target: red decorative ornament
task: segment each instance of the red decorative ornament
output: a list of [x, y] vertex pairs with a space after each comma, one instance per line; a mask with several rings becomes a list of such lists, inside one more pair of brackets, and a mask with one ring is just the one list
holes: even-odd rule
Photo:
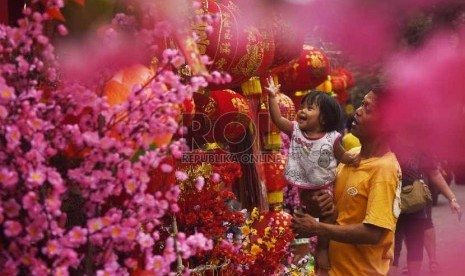
[[[252, 224], [252, 227], [257, 230], [257, 234], [255, 236], [256, 240], [252, 240], [255, 244], [259, 244], [261, 249], [259, 254], [249, 269], [244, 275], [275, 275], [281, 262], [289, 253], [288, 247], [290, 243], [295, 237], [290, 227], [291, 223], [291, 215], [281, 210], [272, 210], [260, 216], [260, 219]], [[266, 246], [267, 242], [271, 242], [274, 246]], [[259, 243], [258, 238], [262, 240], [262, 244]]]
[[306, 90], [314, 88], [326, 80], [330, 72], [330, 63], [328, 58], [324, 52], [318, 49], [308, 45], [304, 45], [299, 59], [292, 61], [287, 64], [274, 69], [273, 73], [277, 75], [281, 86], [281, 91], [287, 93]]
[[279, 153], [271, 153], [266, 156], [266, 161], [263, 165], [265, 180], [265, 185], [267, 189], [268, 197], [268, 201], [270, 204], [283, 203], [283, 195], [282, 191], [287, 184], [287, 182], [284, 177], [284, 172], [286, 160], [287, 158], [283, 155]]
[[347, 69], [343, 67], [337, 67], [332, 70], [331, 75], [331, 80], [333, 91], [336, 93], [346, 90], [350, 88], [354, 85], [354, 80], [351, 72]]
[[349, 93], [348, 95], [347, 89], [351, 88], [354, 84], [354, 80], [352, 75], [351, 72], [347, 69], [343, 67], [338, 67], [332, 70], [331, 81], [333, 89], [333, 91], [337, 94], [336, 98], [341, 105], [345, 105], [350, 98]]
[[225, 1], [221, 3], [214, 1], [204, 1], [202, 9], [198, 10], [197, 13], [204, 14], [211, 14], [219, 16], [219, 20], [213, 22], [211, 26], [214, 30], [210, 33], [207, 32], [207, 27], [209, 27], [206, 23], [192, 26], [199, 38], [197, 44], [200, 54], [206, 54], [211, 58], [212, 62], [208, 69], [222, 71], [230, 74], [232, 78], [232, 82], [223, 85], [213, 84], [209, 86], [212, 90], [237, 87], [243, 82], [253, 76], [263, 74], [270, 66], [273, 61], [275, 48], [272, 33], [268, 26], [260, 27], [262, 26], [243, 25], [242, 19], [240, 11], [232, 1]]
[[251, 120], [250, 109], [248, 102], [245, 97], [231, 90], [218, 90], [210, 93], [209, 97], [198, 95], [193, 95], [196, 102], [196, 110], [197, 112], [195, 120], [200, 122], [200, 124], [206, 127], [204, 130], [203, 137], [209, 142], [215, 142], [236, 144], [243, 140], [246, 130], [249, 126]]

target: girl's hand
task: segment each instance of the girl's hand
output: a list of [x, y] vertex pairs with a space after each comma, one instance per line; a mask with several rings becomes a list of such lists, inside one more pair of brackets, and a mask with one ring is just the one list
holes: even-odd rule
[[276, 85], [274, 84], [273, 77], [270, 76], [267, 80], [266, 79], [268, 86], [264, 88], [269, 92], [269, 94], [270, 96], [275, 97], [277, 93], [279, 93], [280, 84]]

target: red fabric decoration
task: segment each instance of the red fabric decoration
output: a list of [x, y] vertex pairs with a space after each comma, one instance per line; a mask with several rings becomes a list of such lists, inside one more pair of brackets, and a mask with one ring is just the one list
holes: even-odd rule
[[326, 80], [330, 72], [330, 64], [329, 60], [323, 51], [308, 45], [304, 45], [299, 59], [292, 61], [287, 64], [274, 69], [273, 73], [277, 75], [281, 86], [280, 90], [287, 93], [306, 90], [314, 88]]

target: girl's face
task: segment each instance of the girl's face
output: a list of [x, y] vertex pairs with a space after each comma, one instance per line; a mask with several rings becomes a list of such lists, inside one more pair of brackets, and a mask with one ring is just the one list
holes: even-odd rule
[[304, 131], [321, 132], [320, 117], [320, 107], [315, 104], [311, 105], [307, 103], [303, 103], [297, 113], [297, 122], [300, 129]]

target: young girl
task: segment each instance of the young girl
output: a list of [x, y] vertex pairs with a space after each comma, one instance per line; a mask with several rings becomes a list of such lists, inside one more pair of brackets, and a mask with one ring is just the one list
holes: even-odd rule
[[[307, 213], [319, 217], [321, 222], [330, 223], [335, 223], [337, 215], [336, 213], [329, 216], [321, 216], [321, 210], [317, 210], [318, 206], [311, 206], [307, 205], [314, 192], [322, 189], [332, 194], [338, 161], [347, 164], [357, 165], [360, 161], [359, 156], [350, 154], [344, 150], [340, 142], [341, 136], [336, 130], [339, 126], [341, 114], [338, 102], [326, 93], [315, 91], [306, 94], [302, 99], [300, 108], [297, 113], [296, 121], [290, 121], [282, 116], [275, 96], [279, 91], [279, 86], [274, 85], [273, 78], [267, 78], [269, 94], [269, 110], [272, 121], [280, 130], [289, 136], [291, 140], [288, 159], [285, 170], [285, 177], [288, 182], [299, 188], [299, 195], [303, 206]], [[329, 270], [330, 266], [327, 251], [329, 240], [320, 238], [316, 249], [315, 256], [320, 269]]]

